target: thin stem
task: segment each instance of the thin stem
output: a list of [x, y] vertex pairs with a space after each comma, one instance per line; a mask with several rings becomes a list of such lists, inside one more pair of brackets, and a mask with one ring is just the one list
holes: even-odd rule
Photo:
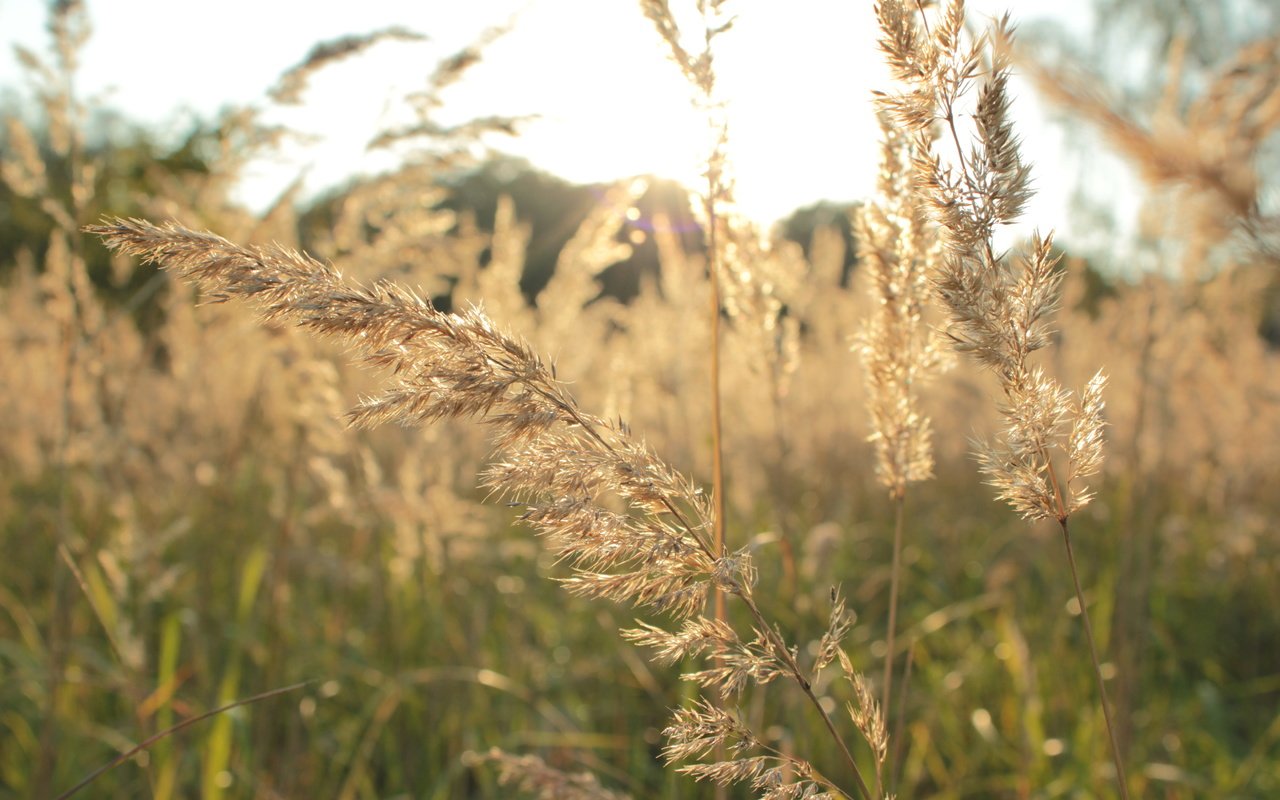
[[824, 775], [810, 763], [787, 754], [775, 748], [762, 742], [758, 743], [760, 750], [790, 765], [797, 773], [806, 777], [840, 795], [846, 794], [845, 790]]
[[[881, 708], [885, 719], [889, 719], [892, 697], [892, 685], [895, 648], [896, 620], [901, 568], [901, 556], [905, 510], [905, 490], [899, 489], [894, 492], [895, 510], [895, 521], [892, 560], [888, 624]], [[888, 765], [888, 774], [893, 775], [893, 762]]]
[[813, 705], [818, 711], [826, 727], [834, 740], [839, 744], [841, 751], [852, 770], [858, 789], [864, 798], [870, 800], [880, 795], [872, 793], [862, 776], [850, 751], [835, 727], [833, 722], [813, 692], [809, 682], [801, 679], [800, 684], [802, 689]]
[[69, 280], [68, 291], [72, 293], [75, 317], [63, 325], [63, 363], [64, 371], [60, 403], [61, 421], [57, 448], [58, 502], [54, 532], [57, 545], [52, 567], [48, 648], [47, 684], [44, 708], [45, 716], [40, 729], [38, 751], [33, 780], [34, 796], [49, 796], [53, 781], [59, 734], [58, 711], [67, 655], [68, 617], [67, 572], [62, 562], [72, 536], [70, 444], [76, 422], [72, 402], [78, 359], [78, 303], [74, 299], [74, 289]]
[[787, 518], [786, 483], [784, 479], [787, 474], [790, 449], [788, 443], [784, 409], [784, 393], [779, 372], [780, 366], [775, 362], [771, 374], [771, 395], [774, 424], [773, 428], [777, 450], [777, 464], [772, 481], [783, 570], [783, 595], [794, 596], [797, 577], [796, 570], [794, 536]]
[[908, 703], [915, 653], [914, 639], [907, 649], [907, 655], [902, 684], [901, 695], [898, 705], [898, 712], [891, 740], [893, 744], [892, 751], [889, 755], [889, 765], [887, 786], [889, 794], [896, 794], [898, 779], [897, 771], [901, 763], [903, 743], [903, 733], [905, 721], [905, 710]]
[[[713, 524], [713, 549], [717, 559], [725, 555], [725, 509], [722, 436], [720, 358], [720, 314], [721, 306], [719, 276], [720, 262], [719, 224], [717, 206], [722, 189], [720, 178], [721, 160], [720, 143], [724, 138], [720, 136], [711, 153], [707, 171], [707, 194], [704, 200], [708, 230], [708, 251], [710, 335], [709, 367], [713, 469], [712, 482]], [[707, 65], [706, 79], [702, 86], [704, 103], [710, 115], [713, 105], [711, 61], [714, 32], [711, 22], [709, 7], [704, 4], [700, 7], [704, 25], [704, 55]], [[714, 590], [713, 617], [716, 622], [726, 622], [725, 592], [718, 584]], [[718, 784], [716, 792], [717, 800], [723, 800], [727, 795], [726, 787]], [[725, 749], [723, 743], [716, 748], [716, 759], [725, 761]], [[709, 116], [708, 120], [714, 128], [714, 119]]]
[[839, 747], [854, 776], [860, 794], [867, 800], [871, 800], [879, 795], [871, 792], [862, 775], [851, 752], [826, 711], [812, 690], [811, 682], [806, 678], [791, 652], [773, 626], [769, 625], [751, 595], [743, 589], [736, 593], [743, 601], [754, 619], [757, 629], [768, 637], [775, 651], [783, 660], [792, 677], [808, 698], [822, 719], [828, 731]]
[[[717, 557], [723, 557], [725, 550], [725, 508], [722, 454], [722, 428], [720, 394], [720, 302], [718, 274], [719, 267], [716, 255], [718, 250], [717, 224], [714, 193], [707, 200], [709, 226], [710, 318], [711, 322], [710, 369], [713, 476], [712, 500], [713, 504], [713, 549]], [[725, 592], [718, 584], [714, 590], [713, 619], [718, 622], [726, 622]], [[727, 788], [719, 783], [716, 788], [716, 800], [724, 800], [727, 796]], [[716, 757], [720, 762], [725, 760], [725, 744], [717, 745]], [[709, 177], [710, 188], [713, 193], [717, 188], [715, 178]]]
[[1101, 703], [1116, 772], [1117, 783], [1123, 800], [1129, 800], [1127, 782], [1111, 716], [1110, 708], [1090, 620], [1075, 561], [1067, 520], [1064, 518], [1059, 520], [1078, 603], [1091, 655], [1095, 678], [1100, 695]]
[[[710, 305], [709, 309], [711, 326], [710, 367], [713, 462], [714, 541], [714, 549], [719, 557], [725, 554], [725, 512], [720, 373], [720, 301], [717, 221], [714, 197], [707, 201], [709, 221], [709, 239]], [[717, 589], [716, 600], [716, 618], [722, 621], [724, 613], [724, 593]], [[710, 181], [712, 192], [717, 189], [716, 182], [713, 177]]]
[[[55, 532], [57, 547], [51, 584], [48, 682], [45, 719], [41, 727], [38, 756], [33, 783], [36, 796], [46, 796], [52, 784], [58, 747], [58, 710], [66, 662], [70, 620], [67, 574], [62, 564], [73, 531], [70, 450], [77, 423], [73, 400], [86, 330], [81, 306], [82, 298], [77, 295], [76, 272], [84, 263], [84, 240], [77, 227], [82, 223], [83, 198], [89, 193], [81, 190], [81, 113], [76, 99], [74, 62], [68, 59], [66, 51], [59, 49], [59, 65], [62, 81], [58, 100], [66, 117], [69, 135], [65, 163], [69, 178], [68, 194], [61, 204], [65, 210], [63, 217], [72, 221], [71, 230], [61, 224], [70, 249], [66, 289], [71, 300], [72, 316], [63, 326], [64, 370], [60, 407], [61, 417], [58, 445], [58, 502]], [[56, 30], [58, 13], [73, 14], [74, 10], [50, 11], [51, 30]], [[62, 38], [55, 33], [59, 46]]]
[[72, 787], [58, 796], [55, 800], [67, 800], [106, 772], [121, 764], [165, 738], [195, 724], [227, 711], [287, 693], [308, 685], [310, 680], [267, 691], [244, 699], [240, 699], [190, 718], [168, 728], [146, 739], [132, 748], [121, 753]]

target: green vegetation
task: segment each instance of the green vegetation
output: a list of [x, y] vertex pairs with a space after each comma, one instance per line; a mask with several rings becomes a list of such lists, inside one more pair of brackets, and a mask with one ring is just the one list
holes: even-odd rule
[[[721, 214], [714, 182], [691, 212], [688, 195], [659, 181], [573, 188], [506, 162], [459, 168], [452, 150], [297, 208], [290, 197], [258, 216], [227, 200], [246, 149], [275, 141], [251, 113], [234, 111], [170, 149], [135, 131], [93, 145], [74, 93], [51, 84], [38, 98], [46, 123], [33, 130], [10, 115], [0, 185], [0, 777], [0, 797], [55, 797], [136, 744], [222, 705], [299, 683], [299, 688], [229, 710], [174, 733], [96, 779], [80, 797], [407, 798], [510, 797], [484, 756], [494, 748], [543, 760], [505, 764], [515, 776], [590, 771], [604, 787], [638, 797], [711, 797], [715, 790], [663, 763], [664, 729], [708, 691], [681, 675], [716, 664], [693, 656], [667, 667], [618, 632], [671, 617], [564, 591], [577, 552], [548, 524], [539, 538], [519, 520], [549, 506], [524, 484], [495, 499], [480, 482], [495, 445], [465, 419], [415, 427], [347, 428], [341, 416], [396, 378], [276, 320], [260, 324], [242, 303], [195, 305], [213, 292], [254, 293], [204, 276], [201, 291], [113, 253], [80, 229], [108, 215], [175, 219], [253, 246], [301, 247], [366, 286], [385, 279], [446, 299], [445, 310], [475, 304], [542, 357], [616, 448], [639, 440], [697, 486], [680, 507], [701, 512], [713, 481], [707, 261], [719, 258], [728, 549], [744, 548], [758, 576], [746, 594], [808, 665], [822, 658], [836, 585], [855, 621], [842, 642], [851, 668], [879, 690], [887, 650], [896, 512], [867, 412], [870, 393], [851, 342], [890, 300], [873, 295], [867, 254], [876, 226], [825, 206], [802, 211], [774, 238]], [[1071, 532], [1132, 797], [1280, 797], [1280, 544], [1271, 521], [1280, 513], [1280, 356], [1261, 334], [1275, 273], [1263, 174], [1223, 184], [1213, 170], [1239, 167], [1130, 137], [1126, 154], [1159, 162], [1169, 248], [1181, 267], [1130, 284], [1063, 254], [1064, 296], [1038, 362], [1071, 387], [1107, 366], [1108, 451], [1092, 503], [1071, 514]], [[903, 798], [1076, 798], [1117, 796], [1103, 715], [1057, 521], [1024, 522], [994, 501], [971, 456], [971, 438], [1000, 432], [999, 381], [963, 362], [912, 388], [932, 431], [932, 476], [905, 491], [885, 784]], [[742, 723], [779, 755], [815, 764], [838, 787], [856, 784], [823, 720], [785, 675], [733, 699]], [[1242, 75], [1280, 74], [1280, 67], [1247, 48], [1219, 68], [1189, 125], [1266, 137], [1236, 118]], [[843, 709], [860, 698], [834, 665], [813, 682], [814, 699], [836, 722], [869, 784], [878, 765]], [[72, 75], [83, 7], [53, 4], [54, 73]], [[408, 340], [336, 331], [406, 370]], [[906, 192], [884, 196], [900, 224], [921, 201]], [[729, 603], [726, 622], [749, 632], [753, 606]], [[1095, 120], [1103, 113], [1067, 90], [1068, 106]], [[1254, 202], [1205, 205], [1223, 187]], [[707, 218], [722, 222], [717, 246], [703, 240]], [[937, 257], [922, 221], [920, 263]], [[624, 509], [629, 484], [602, 510]], [[320, 313], [314, 302], [278, 316]]]

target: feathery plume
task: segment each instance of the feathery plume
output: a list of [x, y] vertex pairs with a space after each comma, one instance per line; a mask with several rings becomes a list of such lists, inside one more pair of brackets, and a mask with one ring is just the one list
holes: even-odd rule
[[[624, 423], [604, 420], [584, 412], [558, 379], [524, 343], [500, 331], [477, 307], [445, 314], [416, 293], [383, 280], [367, 287], [346, 280], [332, 267], [280, 246], [251, 248], [177, 226], [118, 219], [89, 229], [115, 250], [149, 260], [200, 286], [214, 302], [238, 297], [252, 302], [266, 319], [293, 323], [350, 346], [367, 365], [387, 369], [394, 376], [390, 386], [347, 414], [352, 424], [414, 424], [446, 418], [476, 418], [492, 427], [500, 455], [483, 475], [494, 497], [510, 499], [525, 509], [523, 517], [575, 571], [563, 583], [575, 594], [619, 600], [665, 612], [687, 623], [680, 633], [663, 635], [651, 625], [628, 634], [635, 640], [657, 647], [663, 659], [706, 648], [719, 655], [713, 667], [687, 677], [727, 695], [783, 675], [799, 685], [843, 750], [863, 797], [872, 797], [797, 659], [797, 654], [765, 620], [752, 594], [756, 573], [746, 550], [720, 555], [709, 539], [711, 508], [703, 493], [632, 436]], [[742, 735], [725, 712], [701, 710], [677, 719], [672, 754], [706, 754], [699, 743], [734, 735], [740, 749], [758, 743], [754, 736]], [[745, 642], [725, 621], [700, 618], [713, 588], [742, 601], [754, 621], [753, 638]], [[805, 763], [802, 773], [834, 790], [834, 786]], [[705, 733], [708, 725], [722, 733]]]
[[[951, 319], [947, 332], [957, 348], [994, 371], [1003, 391], [1004, 430], [989, 442], [978, 442], [980, 468], [1001, 498], [1027, 519], [1055, 519], [1059, 524], [1089, 646], [1121, 797], [1128, 798], [1125, 774], [1088, 613], [1073, 554], [1068, 518], [1091, 499], [1087, 487], [1074, 487], [1072, 482], [1098, 470], [1101, 460], [1102, 372], [1089, 383], [1080, 404], [1054, 379], [1029, 363], [1029, 356], [1049, 343], [1048, 317], [1058, 305], [1062, 278], [1052, 251], [1052, 237], [1033, 234], [1027, 254], [1016, 264], [994, 251], [994, 230], [1017, 219], [1030, 196], [1029, 169], [1022, 161], [1009, 118], [1008, 83], [1012, 29], [1007, 14], [965, 51], [961, 47], [963, 0], [950, 0], [931, 37], [922, 4], [916, 3], [919, 17], [901, 0], [883, 0], [876, 8], [882, 31], [881, 44], [896, 78], [908, 87], [903, 93], [883, 96], [881, 106], [917, 138], [921, 151], [915, 163], [934, 216], [942, 231], [947, 250], [934, 283]], [[992, 63], [975, 102], [970, 150], [966, 153], [958, 128], [958, 100], [973, 86], [984, 51]], [[949, 134], [955, 149], [956, 166], [945, 166], [928, 143], [939, 125]]]
[[393, 26], [366, 34], [345, 36], [316, 44], [302, 61], [286, 71], [268, 93], [275, 102], [282, 105], [299, 104], [312, 76], [332, 64], [360, 54], [381, 42], [390, 40], [409, 41], [424, 41], [426, 37], [400, 26]]
[[[930, 36], [927, 19], [901, 0], [885, 0], [876, 7], [882, 30], [881, 43], [896, 79], [906, 86], [904, 92], [880, 95], [881, 108], [916, 138], [919, 187], [942, 234], [946, 251], [934, 275], [934, 289], [950, 317], [946, 332], [958, 352], [967, 353], [995, 372], [1003, 389], [1005, 429], [992, 443], [978, 443], [980, 464], [1001, 498], [1026, 518], [1063, 520], [1089, 500], [1087, 488], [1072, 496], [1057, 474], [1070, 449], [1068, 427], [1086, 425], [1068, 391], [1028, 362], [1031, 354], [1050, 343], [1048, 319], [1059, 303], [1062, 275], [1052, 248], [1052, 237], [1033, 234], [1027, 253], [1016, 262], [996, 252], [993, 239], [996, 228], [1017, 220], [1031, 194], [1029, 168], [1022, 160], [1009, 117], [1008, 83], [1012, 26], [1007, 15], [996, 22], [993, 30], [962, 48], [963, 2], [949, 2]], [[977, 80], [982, 53], [990, 54], [991, 67], [972, 106], [972, 144], [966, 153], [958, 127], [959, 102]], [[932, 142], [938, 125], [955, 145], [956, 165], [944, 165]], [[1100, 411], [1100, 395], [1090, 407]]]
[[939, 252], [928, 229], [912, 171], [913, 144], [881, 114], [880, 120], [883, 137], [878, 202], [864, 205], [855, 216], [860, 259], [864, 267], [874, 307], [856, 345], [863, 359], [877, 463], [877, 477], [895, 499], [903, 496], [909, 483], [930, 478], [933, 466], [930, 422], [919, 409], [919, 387], [940, 364], [940, 350], [923, 320], [929, 273], [936, 267]]

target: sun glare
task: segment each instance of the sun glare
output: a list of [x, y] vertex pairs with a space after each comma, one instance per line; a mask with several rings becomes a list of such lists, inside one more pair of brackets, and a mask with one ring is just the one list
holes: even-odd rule
[[691, 184], [699, 176], [701, 155], [689, 143], [705, 140], [705, 122], [691, 107], [691, 92], [676, 68], [662, 57], [661, 43], [635, 5], [572, 0], [533, 3], [521, 14], [515, 29], [490, 47], [484, 62], [450, 98], [451, 114], [492, 114], [495, 97], [501, 99], [501, 113], [528, 114], [534, 118], [515, 140], [499, 143], [502, 148], [527, 157], [537, 165], [572, 181], [597, 182], [646, 173]]
[[[511, 35], [496, 43], [469, 88], [459, 90], [459, 109], [469, 110], [475, 98], [520, 97], [518, 112], [538, 115], [519, 138], [503, 146], [570, 180], [595, 183], [643, 173], [671, 179], [696, 189], [700, 183], [709, 143], [707, 119], [693, 105], [694, 91], [665, 55], [665, 46], [635, 4], [557, 0], [530, 5]], [[872, 38], [872, 9], [817, 0], [795, 0], [783, 6], [763, 4], [742, 16], [731, 33], [718, 39], [716, 69], [729, 126], [731, 169], [738, 206], [744, 214], [766, 224], [819, 199], [851, 200], [869, 194], [874, 178], [865, 155], [879, 136], [869, 106], [870, 88], [883, 78]], [[576, 33], [565, 36], [569, 19]]]
[[[128, 114], [160, 125], [175, 107], [210, 116], [225, 105], [259, 103], [272, 78], [316, 43], [335, 36], [397, 24], [432, 35], [427, 43], [390, 42], [316, 77], [302, 108], [284, 110], [270, 120], [315, 138], [313, 145], [297, 140], [287, 153], [253, 162], [237, 197], [256, 209], [266, 207], [304, 172], [307, 191], [320, 191], [360, 173], [394, 168], [390, 153], [367, 153], [364, 146], [381, 128], [405, 122], [404, 96], [420, 87], [437, 62], [471, 41], [484, 27], [511, 19], [511, 31], [487, 47], [481, 62], [447, 93], [444, 123], [491, 115], [534, 117], [517, 138], [494, 140], [492, 145], [574, 182], [608, 182], [642, 174], [672, 179], [697, 189], [708, 150], [707, 121], [692, 106], [693, 90], [666, 57], [664, 45], [634, 0], [487, 0], [447, 14], [393, 0], [368, 0], [357, 14], [328, 9], [287, 26], [288, 12], [271, 6], [256, 25], [234, 29], [243, 54], [207, 84], [195, 80], [209, 70], [180, 68], [156, 71], [154, 63], [203, 64], [214, 58], [198, 40], [175, 45], [159, 37], [145, 47], [119, 46], [139, 30], [128, 14], [94, 17], [96, 35], [86, 51], [83, 89], [87, 95], [111, 89], [110, 99]], [[717, 40], [715, 68], [730, 127], [729, 151], [739, 209], [765, 224], [817, 200], [851, 201], [868, 196], [873, 188], [877, 129], [869, 101], [871, 88], [888, 82], [874, 39], [872, 4], [814, 0], [789, 0], [785, 3], [743, 3], [733, 30]], [[5, 9], [3, 40], [20, 28], [38, 39], [42, 23], [40, 14], [24, 15], [21, 5]], [[211, 20], [207, 41], [230, 39], [217, 26], [231, 23], [247, 0], [228, 0], [228, 10]], [[1057, 160], [1056, 153], [1033, 151], [1048, 135], [1024, 135], [1031, 155], [1042, 169]], [[697, 15], [683, 15], [691, 47], [699, 40]], [[155, 104], [156, 97], [170, 98], [168, 111]], [[277, 42], [285, 29], [298, 41]], [[672, 4], [688, 11], [693, 2]]]
[[[444, 123], [491, 115], [529, 117], [516, 138], [493, 138], [491, 145], [575, 183], [601, 183], [645, 174], [675, 181], [699, 191], [712, 140], [706, 115], [695, 107], [696, 92], [667, 56], [666, 46], [635, 3], [603, 3], [596, 0], [537, 0], [516, 14], [510, 31], [486, 47], [482, 61], [445, 95]], [[873, 188], [875, 158], [867, 158], [880, 136], [869, 103], [871, 87], [886, 81], [876, 50], [871, 7], [823, 0], [794, 0], [786, 4], [763, 4], [740, 16], [731, 32], [716, 41], [717, 92], [729, 127], [729, 169], [738, 211], [766, 226], [799, 208], [819, 200], [852, 201], [869, 195]], [[298, 128], [322, 132], [328, 148], [309, 153], [316, 184], [341, 179], [325, 166], [352, 163], [338, 151], [361, 152], [352, 142], [373, 133], [371, 125], [396, 123], [394, 95], [412, 90], [411, 77], [429, 72], [422, 64], [449, 54], [438, 45], [390, 44], [336, 70], [328, 97], [323, 77], [314, 83], [311, 105], [328, 109]], [[342, 102], [340, 84], [385, 87]], [[687, 18], [689, 47], [699, 46], [698, 18]], [[361, 168], [386, 167], [385, 162], [361, 153]], [[338, 105], [352, 112], [337, 126], [331, 110]], [[385, 82], [385, 75], [401, 76], [392, 87]]]

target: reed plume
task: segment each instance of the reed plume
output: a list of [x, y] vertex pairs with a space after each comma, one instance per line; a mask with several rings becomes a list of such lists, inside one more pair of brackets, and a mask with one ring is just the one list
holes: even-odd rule
[[933, 477], [932, 425], [920, 408], [920, 387], [940, 365], [941, 352], [923, 317], [929, 287], [928, 278], [940, 255], [936, 234], [927, 219], [916, 182], [913, 141], [881, 114], [882, 141], [878, 201], [861, 206], [855, 218], [859, 253], [873, 307], [855, 346], [860, 351], [866, 376], [867, 403], [872, 425], [871, 441], [875, 444], [877, 481], [887, 490], [895, 513], [886, 644], [880, 706], [887, 716], [891, 709], [907, 485]]
[[[1005, 427], [993, 440], [978, 443], [980, 468], [1000, 497], [1027, 519], [1054, 519], [1059, 523], [1090, 649], [1121, 795], [1127, 798], [1127, 787], [1089, 617], [1074, 558], [1068, 524], [1070, 516], [1093, 497], [1083, 480], [1101, 469], [1104, 421], [1102, 391], [1107, 380], [1100, 370], [1087, 384], [1078, 401], [1030, 358], [1050, 343], [1049, 317], [1058, 305], [1063, 274], [1052, 251], [1052, 236], [1033, 234], [1026, 253], [1015, 262], [995, 249], [996, 230], [1017, 220], [1031, 195], [1029, 166], [1023, 161], [1009, 117], [1010, 44], [1013, 31], [1007, 15], [994, 24], [993, 30], [964, 44], [964, 0], [949, 1], [930, 24], [922, 3], [883, 0], [876, 9], [881, 28], [880, 44], [895, 78], [906, 88], [900, 93], [879, 95], [879, 106], [915, 137], [921, 190], [942, 235], [946, 253], [934, 277], [934, 291], [950, 318], [946, 332], [956, 349], [995, 373], [1005, 398], [999, 407]], [[932, 142], [939, 127], [954, 146], [954, 163], [945, 163]], [[990, 63], [971, 111], [961, 104], [978, 82], [984, 59]], [[968, 151], [961, 140], [962, 109], [971, 112], [972, 126]]]
[[[849, 750], [811, 687], [817, 674], [841, 653], [838, 643], [849, 627], [842, 600], [835, 596], [823, 645], [810, 669], [801, 666], [797, 650], [765, 618], [754, 597], [755, 569], [747, 550], [719, 554], [711, 537], [713, 510], [703, 491], [655, 456], [622, 422], [602, 419], [582, 410], [553, 372], [522, 342], [499, 330], [478, 307], [445, 314], [415, 292], [384, 281], [365, 287], [345, 280], [335, 269], [283, 247], [250, 248], [178, 226], [119, 219], [88, 229], [117, 251], [152, 261], [202, 288], [213, 302], [239, 297], [254, 304], [266, 320], [292, 323], [348, 345], [366, 365], [391, 371], [391, 386], [348, 412], [349, 422], [361, 426], [392, 422], [409, 425], [447, 418], [475, 418], [490, 426], [500, 454], [483, 475], [491, 494], [523, 509], [522, 517], [574, 571], [562, 583], [574, 594], [626, 602], [669, 615], [683, 626], [674, 632], [647, 623], [623, 634], [671, 661], [706, 652], [713, 665], [684, 677], [729, 699], [749, 685], [785, 678], [797, 684], [841, 749], [861, 797], [872, 797]], [[774, 798], [848, 794], [805, 760], [768, 748], [753, 736], [743, 737], [733, 714], [706, 703], [679, 712], [667, 731], [669, 760], [704, 755], [717, 744], [735, 741], [728, 759], [682, 767], [684, 771], [722, 783], [748, 780]], [[713, 589], [738, 599], [752, 618], [749, 636], [722, 619], [703, 616]], [[877, 713], [869, 694], [857, 705], [858, 728], [880, 736], [866, 721]], [[763, 755], [740, 758], [745, 749], [762, 749]], [[877, 754], [885, 750], [882, 740], [870, 743]]]
[[393, 40], [408, 41], [422, 41], [427, 37], [399, 26], [393, 26], [366, 34], [345, 36], [316, 44], [299, 64], [287, 70], [269, 92], [271, 99], [281, 105], [299, 105], [310, 81], [314, 75], [335, 63], [356, 56], [383, 41]]
[[933, 477], [932, 424], [920, 409], [919, 386], [940, 364], [941, 352], [923, 317], [929, 288], [928, 279], [936, 268], [940, 252], [919, 198], [912, 166], [914, 152], [911, 141], [882, 115], [882, 154], [878, 193], [881, 200], [863, 206], [855, 218], [860, 259], [867, 273], [867, 291], [873, 299], [873, 311], [856, 343], [864, 364], [878, 480], [894, 499], [904, 495], [909, 484]]

